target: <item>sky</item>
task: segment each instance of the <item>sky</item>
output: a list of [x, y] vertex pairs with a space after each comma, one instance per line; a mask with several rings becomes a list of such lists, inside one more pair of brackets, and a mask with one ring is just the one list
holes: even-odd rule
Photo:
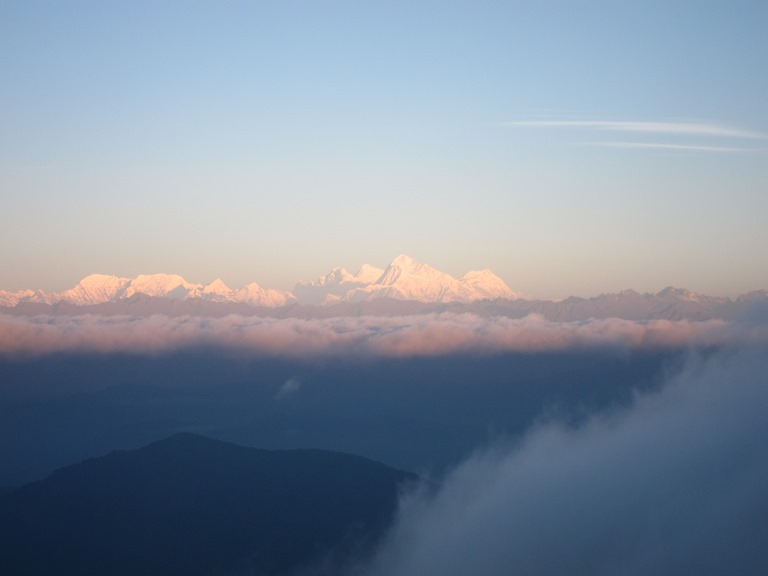
[[341, 265], [355, 272], [364, 262], [382, 267], [402, 252], [458, 277], [471, 269], [492, 268], [513, 290], [544, 299], [624, 290], [655, 291], [671, 285], [725, 297], [767, 287], [768, 203], [768, 42], [765, 37], [767, 2], [641, 2], [296, 2], [2, 1], [0, 12], [0, 289], [66, 290], [87, 274], [177, 273], [194, 283], [220, 278], [234, 288], [254, 281], [266, 287], [289, 289]]

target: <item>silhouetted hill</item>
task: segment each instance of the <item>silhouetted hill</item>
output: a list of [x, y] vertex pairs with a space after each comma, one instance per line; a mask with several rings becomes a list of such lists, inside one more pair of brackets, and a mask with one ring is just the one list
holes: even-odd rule
[[316, 566], [340, 561], [346, 554], [363, 552], [384, 531], [395, 509], [399, 484], [417, 479], [415, 476], [360, 457], [319, 450], [268, 451], [248, 448], [189, 434], [181, 434], [134, 451], [119, 451], [58, 470], [46, 479], [0, 495], [0, 564], [6, 574], [148, 575], [159, 574], [288, 574], [301, 567]]
[[359, 359], [352, 353], [335, 362], [297, 361], [292, 359], [240, 357], [201, 347], [158, 355], [64, 354], [18, 359], [0, 358], [0, 486], [18, 486], [43, 478], [63, 466], [119, 449], [134, 449], [181, 431], [197, 433], [229, 442], [269, 449], [317, 448], [361, 455], [406, 470], [427, 470], [436, 475], [462, 461], [472, 451], [498, 437], [518, 437], [542, 418], [559, 417], [573, 422], [595, 412], [631, 404], [637, 392], [656, 389], [667, 372], [676, 370], [688, 354], [687, 350], [637, 351], [612, 350], [484, 355], [461, 354], [418, 358]]

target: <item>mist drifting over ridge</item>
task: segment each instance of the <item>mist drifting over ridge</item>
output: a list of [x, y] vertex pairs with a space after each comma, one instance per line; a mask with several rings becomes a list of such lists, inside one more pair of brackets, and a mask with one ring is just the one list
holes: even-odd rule
[[372, 564], [354, 573], [359, 576], [477, 574], [483, 576], [513, 573], [538, 574], [638, 575], [645, 574], [763, 574], [768, 566], [763, 544], [768, 536], [768, 502], [763, 489], [768, 481], [768, 450], [764, 441], [768, 430], [763, 408], [768, 404], [768, 356], [764, 347], [725, 351], [707, 360], [694, 360], [665, 383], [660, 392], [643, 395], [628, 409], [592, 417], [585, 425], [571, 428], [555, 421], [534, 426], [521, 441], [496, 443], [477, 452], [454, 469], [436, 495], [417, 491], [402, 498], [397, 522]]

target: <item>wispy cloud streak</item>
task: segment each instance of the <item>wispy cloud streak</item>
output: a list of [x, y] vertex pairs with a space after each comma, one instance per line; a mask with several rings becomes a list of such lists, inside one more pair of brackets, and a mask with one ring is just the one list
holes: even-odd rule
[[768, 148], [749, 148], [741, 147], [719, 146], [678, 144], [651, 142], [633, 142], [608, 141], [604, 142], [585, 142], [584, 145], [589, 146], [593, 146], [615, 148], [640, 149], [648, 149], [678, 151], [713, 152], [716, 153], [763, 153], [768, 152]]
[[756, 139], [768, 139], [768, 135], [758, 132], [714, 123], [694, 122], [637, 121], [569, 120], [526, 120], [503, 122], [505, 126], [556, 128], [581, 128], [591, 130], [612, 131], [616, 132], [703, 136]]

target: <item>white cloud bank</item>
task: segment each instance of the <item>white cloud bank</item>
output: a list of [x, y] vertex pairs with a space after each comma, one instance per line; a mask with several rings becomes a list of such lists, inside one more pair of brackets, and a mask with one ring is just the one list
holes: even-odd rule
[[256, 353], [289, 357], [348, 354], [400, 357], [447, 354], [461, 352], [541, 351], [596, 346], [639, 348], [721, 344], [768, 341], [768, 327], [758, 324], [748, 326], [720, 321], [674, 321], [658, 320], [639, 322], [617, 319], [600, 319], [577, 322], [551, 322], [535, 315], [519, 319], [501, 317], [485, 318], [469, 314], [442, 313], [399, 317], [345, 317], [326, 319], [266, 318], [235, 315], [218, 318], [183, 316], [51, 316], [45, 315], [30, 317], [0, 315], [0, 355], [32, 355], [63, 352], [104, 352], [161, 353], [194, 346], [215, 346]]
[[768, 417], [768, 354], [762, 349], [724, 355], [688, 368], [657, 394], [640, 398], [630, 411], [596, 419], [575, 430], [549, 424], [536, 429], [514, 447], [499, 447], [471, 458], [454, 471], [434, 497], [418, 493], [403, 498], [397, 523], [371, 565], [354, 573], [369, 576], [496, 576], [502, 574], [551, 575], [564, 574], [597, 575], [768, 574], [768, 497]]

